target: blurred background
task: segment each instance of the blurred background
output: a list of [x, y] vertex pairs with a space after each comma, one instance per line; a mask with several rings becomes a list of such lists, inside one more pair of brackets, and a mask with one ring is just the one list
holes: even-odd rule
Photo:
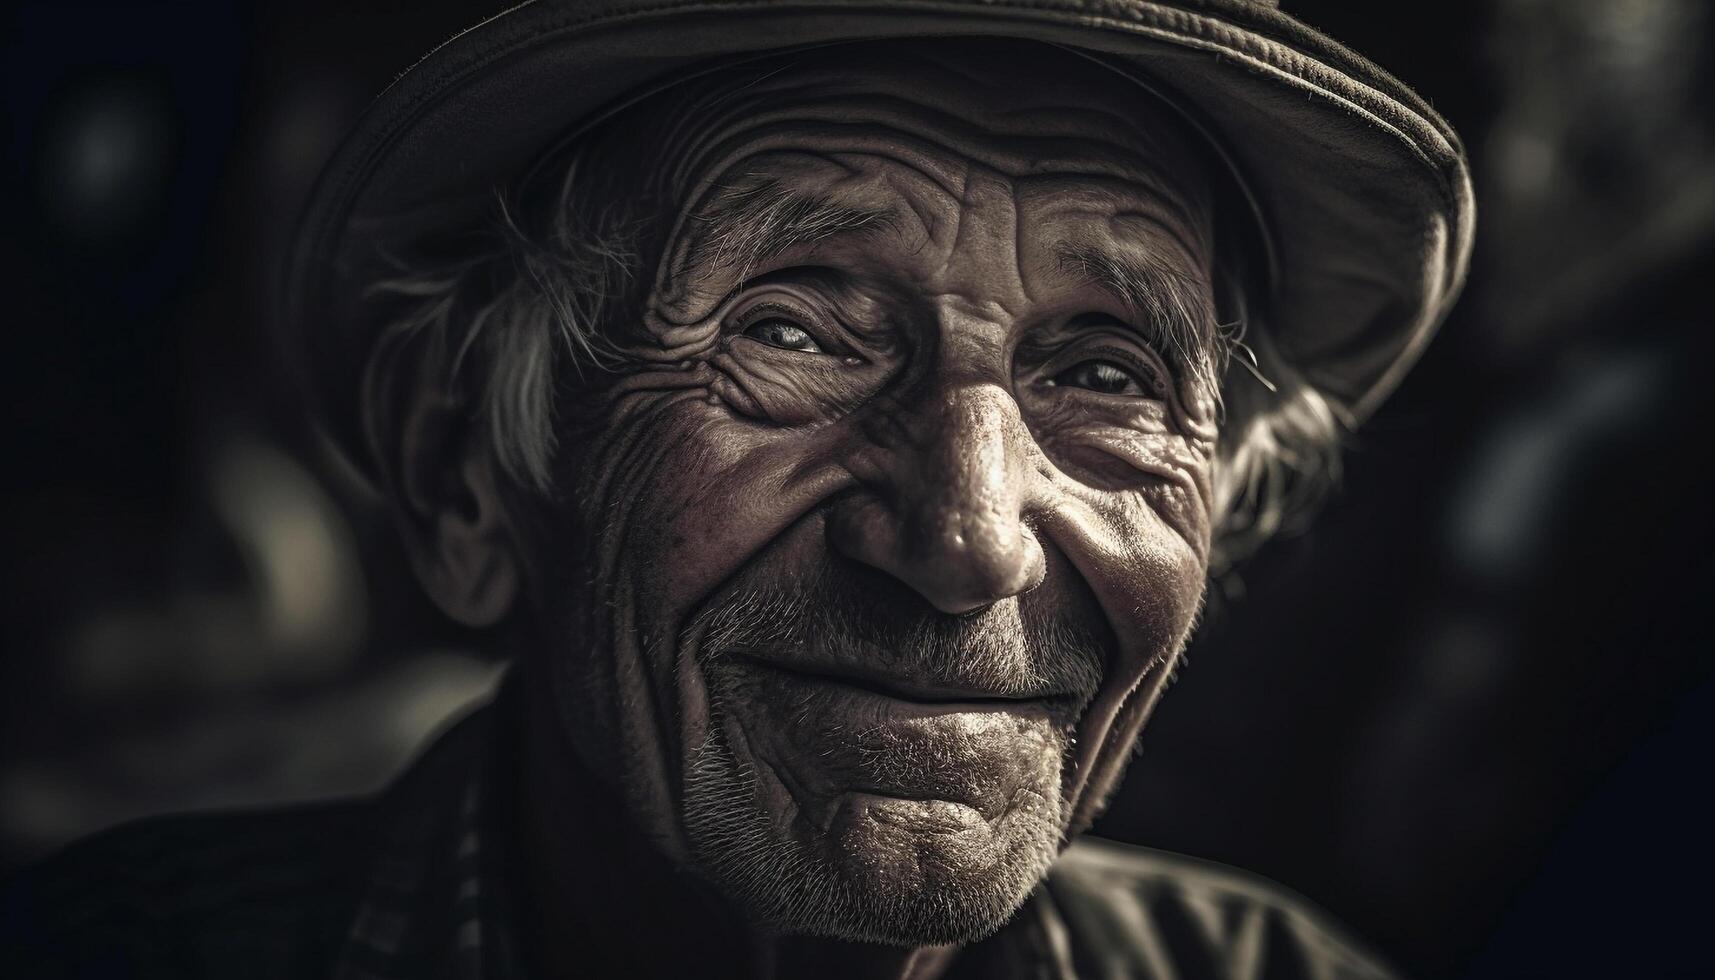
[[[1368, 55], [1422, 91], [1468, 139], [1481, 207], [1476, 265], [1465, 300], [1402, 390], [1353, 441], [1344, 487], [1311, 532], [1281, 541], [1214, 587], [1208, 621], [1100, 833], [1250, 868], [1307, 893], [1415, 976], [1659, 976], [1707, 971], [1702, 932], [1715, 916], [1715, 806], [1708, 791], [1715, 726], [1709, 467], [1715, 225], [1715, 8], [1701, 0], [1502, 0], [1381, 5], [1289, 0], [1286, 8]], [[7, 339], [0, 684], [0, 874], [111, 823], [161, 811], [253, 804], [374, 790], [404, 763], [427, 733], [488, 689], [499, 669], [419, 600], [378, 508], [322, 458], [297, 401], [272, 368], [263, 287], [310, 181], [365, 102], [416, 56], [476, 16], [451, 3], [92, 3], [57, 0], [0, 13], [6, 156], [0, 182], [0, 319]]]

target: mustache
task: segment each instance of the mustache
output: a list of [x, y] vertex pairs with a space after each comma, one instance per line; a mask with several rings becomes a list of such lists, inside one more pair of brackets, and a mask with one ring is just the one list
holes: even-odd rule
[[944, 614], [903, 586], [851, 580], [824, 570], [815, 574], [737, 588], [711, 602], [693, 618], [683, 634], [705, 661], [748, 655], [791, 667], [834, 670], [849, 669], [949, 688], [978, 689], [1016, 698], [1075, 696], [1082, 703], [1095, 695], [1115, 646], [1108, 634], [1012, 596], [974, 614]]

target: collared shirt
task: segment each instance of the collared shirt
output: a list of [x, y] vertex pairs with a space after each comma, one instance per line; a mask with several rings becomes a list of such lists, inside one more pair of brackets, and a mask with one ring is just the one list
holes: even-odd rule
[[[6, 976], [165, 977], [510, 980], [527, 976], [502, 863], [492, 860], [489, 807], [501, 788], [493, 758], [504, 706], [482, 708], [440, 737], [391, 789], [372, 800], [267, 812], [154, 819], [103, 834], [20, 876], [7, 890], [0, 947]], [[954, 976], [1069, 980], [1073, 978], [1371, 978], [1391, 975], [1314, 908], [1271, 883], [1227, 868], [1151, 850], [1086, 839], [1071, 846], [1008, 927], [960, 954]]]

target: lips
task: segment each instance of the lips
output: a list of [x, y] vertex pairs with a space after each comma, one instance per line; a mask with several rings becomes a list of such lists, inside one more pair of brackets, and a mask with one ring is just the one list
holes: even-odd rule
[[1057, 782], [1068, 729], [1081, 697], [1016, 696], [971, 684], [928, 683], [881, 675], [873, 670], [800, 666], [760, 655], [728, 653], [708, 664], [723, 718], [744, 730], [740, 743], [788, 786], [798, 803], [816, 814], [814, 821], [825, 829], [841, 810], [860, 798], [953, 802], [968, 807], [987, 820], [999, 819], [1028, 786], [1034, 799]]
[[835, 698], [894, 702], [902, 710], [920, 709], [920, 713], [941, 713], [1026, 710], [1057, 707], [1073, 698], [1069, 692], [1051, 691], [1024, 693], [1002, 691], [975, 683], [924, 680], [850, 664], [831, 665], [795, 663], [785, 659], [749, 653], [727, 654], [730, 664], [741, 672], [758, 675], [758, 679], [791, 688], [821, 691]]

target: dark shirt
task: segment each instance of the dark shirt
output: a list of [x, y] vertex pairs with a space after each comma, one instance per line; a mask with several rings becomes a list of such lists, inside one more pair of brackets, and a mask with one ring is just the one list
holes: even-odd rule
[[[517, 876], [496, 847], [517, 836], [495, 828], [496, 802], [506, 793], [505, 710], [489, 705], [448, 731], [386, 792], [371, 800], [263, 812], [151, 819], [99, 835], [20, 875], [7, 889], [0, 933], [0, 959], [7, 977], [448, 978], [502, 980], [529, 975], [507, 883]], [[1314, 908], [1271, 883], [1227, 868], [1147, 849], [1087, 839], [1072, 845], [1007, 928], [960, 954], [954, 976], [1010, 978], [1365, 978], [1391, 975]]]

